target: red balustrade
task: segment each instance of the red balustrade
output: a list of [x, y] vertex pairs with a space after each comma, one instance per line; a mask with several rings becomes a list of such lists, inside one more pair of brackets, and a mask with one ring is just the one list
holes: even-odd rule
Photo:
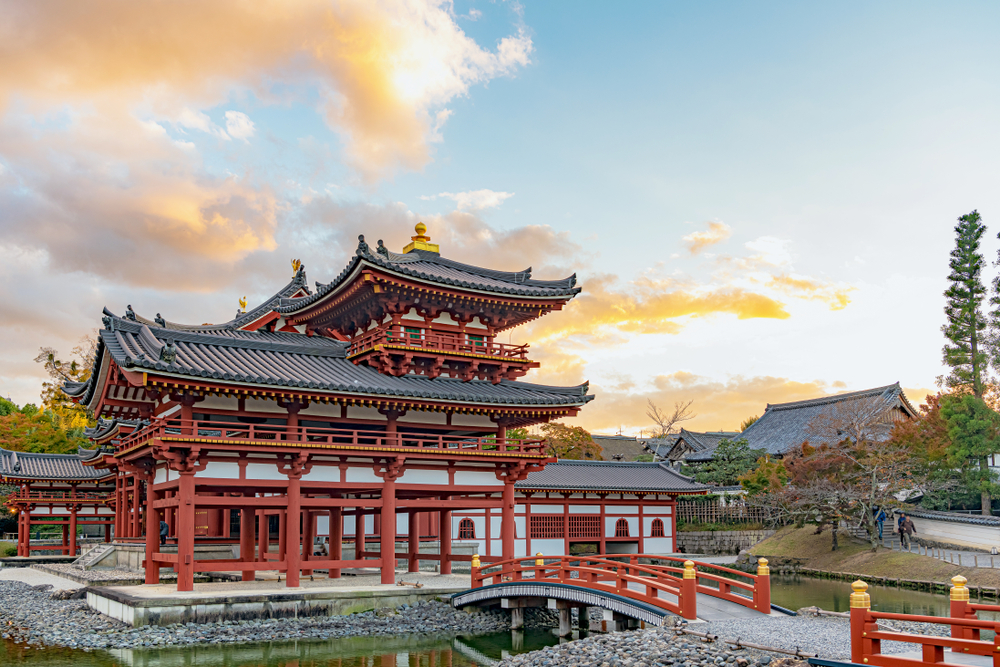
[[421, 329], [420, 333], [404, 331], [401, 325], [386, 325], [364, 333], [352, 340], [348, 354], [352, 356], [371, 349], [378, 345], [402, 346], [429, 351], [470, 355], [481, 355], [499, 357], [509, 360], [528, 361], [527, 355], [528, 345], [516, 345], [491, 342], [484, 340], [469, 340], [460, 334], [452, 335], [441, 333], [431, 333], [425, 329]]
[[123, 438], [117, 447], [117, 451], [125, 451], [154, 439], [167, 440], [184, 440], [195, 438], [203, 442], [264, 442], [277, 444], [300, 443], [318, 447], [326, 446], [364, 450], [378, 450], [391, 449], [460, 451], [464, 453], [487, 452], [496, 453], [525, 454], [543, 457], [544, 440], [485, 437], [474, 437], [397, 433], [304, 426], [275, 425], [162, 418], [153, 420], [148, 426]]
[[[760, 559], [757, 576], [717, 565], [654, 555], [604, 556], [570, 556], [544, 557], [539, 554], [532, 558], [520, 558], [481, 565], [478, 555], [472, 558], [472, 588], [514, 581], [558, 583], [610, 593], [655, 606], [688, 619], [697, 618], [697, 594], [701, 593], [740, 604], [770, 614], [770, 579], [766, 559]], [[699, 567], [741, 577], [743, 581], [703, 571]], [[747, 590], [751, 597], [732, 593], [733, 588]], [[657, 565], [658, 561], [679, 562], [682, 566]], [[717, 587], [699, 584], [704, 580], [718, 583]]]
[[19, 489], [12, 493], [8, 497], [9, 501], [34, 502], [57, 501], [90, 502], [104, 503], [110, 498], [110, 494], [102, 493], [80, 492], [74, 494], [70, 492], [50, 491], [26, 491]]
[[[1000, 667], [1000, 621], [978, 620], [976, 611], [1000, 611], [1000, 606], [969, 603], [969, 591], [964, 577], [958, 575], [952, 579], [951, 600], [951, 616], [947, 618], [907, 614], [872, 612], [867, 583], [859, 580], [853, 583], [850, 606], [851, 660], [855, 663], [886, 667], [914, 667], [918, 665], [968, 665], [967, 661], [946, 661], [945, 649], [950, 648], [952, 652], [966, 655], [991, 656], [993, 667]], [[951, 626], [951, 637], [937, 636], [879, 629], [879, 620], [890, 621], [906, 621]], [[908, 655], [885, 655], [881, 653], [881, 641], [904, 642], [914, 644], [914, 653], [919, 652], [919, 657]], [[981, 630], [994, 631], [993, 641], [980, 641]]]

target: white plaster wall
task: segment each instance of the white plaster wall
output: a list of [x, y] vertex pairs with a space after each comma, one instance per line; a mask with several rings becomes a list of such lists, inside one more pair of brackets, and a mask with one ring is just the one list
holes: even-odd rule
[[431, 412], [411, 411], [398, 419], [398, 423], [426, 424], [445, 425], [447, 422], [447, 415], [443, 412]]
[[154, 484], [159, 484], [168, 481], [168, 470], [166, 467], [162, 467], [155, 470], [154, 480]]
[[[236, 463], [222, 462], [208, 462], [204, 470], [200, 471], [195, 474], [196, 479], [197, 478], [239, 479], [239, 465]], [[272, 466], [275, 470], [277, 468]]]
[[[1000, 528], [994, 527], [935, 520], [911, 516], [916, 529], [916, 537], [934, 541], [988, 550], [995, 546], [1000, 550]], [[891, 522], [886, 522], [887, 529], [891, 529]]]
[[[658, 517], [643, 517], [643, 536], [651, 536], [652, 528], [653, 521]], [[663, 530], [664, 536], [671, 536], [671, 522], [669, 518], [661, 518], [663, 525]]]
[[520, 514], [526, 513], [526, 509], [524, 505], [517, 504], [519, 505], [515, 505], [515, 513]]
[[526, 517], [515, 517], [515, 537], [519, 538], [523, 537], [527, 535], [526, 526]]
[[533, 505], [531, 507], [531, 514], [563, 514], [565, 507], [562, 505]]
[[496, 431], [496, 424], [487, 416], [481, 415], [459, 414], [453, 414], [452, 419], [452, 425], [457, 426], [479, 428], [486, 430]]
[[503, 486], [503, 482], [497, 479], [493, 472], [455, 471], [455, 485], [484, 486]]
[[356, 531], [355, 532], [356, 522], [356, 517], [352, 516], [343, 516], [343, 530], [345, 535], [354, 535]]
[[515, 539], [514, 549], [515, 557], [522, 557], [526, 556], [526, 540], [522, 539]]
[[341, 472], [338, 466], [324, 466], [314, 465], [308, 474], [303, 475], [302, 479], [317, 482], [339, 482], [341, 477]]
[[491, 538], [501, 538], [502, 522], [502, 518], [497, 516], [491, 516]]
[[672, 539], [668, 538], [644, 538], [644, 549], [645, 553], [660, 554], [672, 553], [673, 549]]
[[196, 411], [203, 408], [210, 409], [214, 409], [232, 411], [238, 410], [238, 399], [234, 397], [209, 396], [196, 405]]
[[304, 410], [300, 411], [300, 418], [308, 419], [311, 416], [319, 416], [339, 418], [341, 413], [341, 405], [332, 403], [312, 403]]
[[386, 422], [386, 417], [379, 413], [376, 408], [357, 406], [348, 406], [347, 417], [353, 419], [365, 419]]
[[317, 535], [328, 536], [330, 531], [330, 522], [328, 513], [324, 513], [317, 516], [316, 523], [316, 529]]
[[367, 467], [361, 468], [352, 466], [347, 469], [346, 474], [346, 481], [353, 483], [375, 483], [380, 484], [384, 481], [374, 473], [374, 469]]
[[584, 506], [570, 505], [569, 509], [569, 513], [586, 514], [600, 514], [600, 506]]
[[492, 548], [492, 556], [502, 556], [503, 552], [503, 546], [502, 541], [498, 539], [491, 540]]
[[246, 401], [246, 410], [253, 412], [262, 412], [279, 414], [286, 417], [288, 413], [286, 409], [279, 407], [273, 399], [252, 399]]
[[619, 505], [617, 506], [610, 506], [606, 508], [606, 513], [627, 514], [638, 514], [638, 506]]
[[405, 472], [404, 477], [400, 479], [400, 482], [408, 484], [424, 484], [445, 485], [449, 485], [449, 478], [447, 470], [436, 470], [410, 469]]
[[409, 522], [407, 514], [396, 514], [396, 525], [397, 535], [407, 535], [409, 530]]
[[644, 514], [658, 514], [667, 515], [671, 514], [671, 507], [667, 506], [645, 506], [644, 509]]
[[565, 550], [565, 542], [561, 539], [531, 539], [531, 547], [533, 554], [540, 552], [544, 555], [562, 555]]
[[279, 472], [276, 464], [248, 463], [246, 473], [247, 479], [254, 480], [287, 480], [287, 476]]

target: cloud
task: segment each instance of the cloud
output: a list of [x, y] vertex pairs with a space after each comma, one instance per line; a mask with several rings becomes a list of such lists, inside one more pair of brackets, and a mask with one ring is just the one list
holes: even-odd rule
[[770, 276], [769, 285], [784, 293], [794, 295], [800, 298], [806, 298], [822, 301], [828, 304], [831, 310], [842, 310], [849, 304], [850, 300], [849, 294], [856, 288], [842, 284], [834, 284], [830, 282], [807, 277], [802, 277], [790, 274]]
[[255, 134], [255, 125], [245, 113], [231, 110], [225, 112], [226, 129], [230, 137], [246, 141]]
[[694, 232], [683, 237], [682, 240], [686, 243], [691, 254], [697, 254], [705, 248], [722, 242], [730, 237], [732, 233], [731, 227], [723, 222], [707, 222], [708, 230], [698, 232]]
[[307, 0], [290, 4], [276, 0], [137, 4], [122, 0], [96, 0], [84, 4], [69, 0], [8, 5], [0, 22], [0, 41], [4, 65], [0, 70], [0, 114], [21, 103], [34, 115], [54, 109], [115, 108], [178, 122], [183, 126], [216, 132], [202, 115], [204, 109], [220, 104], [236, 93], [251, 91], [261, 99], [278, 101], [305, 87], [318, 92], [327, 122], [343, 136], [348, 160], [370, 180], [401, 168], [418, 169], [429, 161], [428, 140], [444, 106], [476, 84], [512, 74], [529, 63], [533, 44], [523, 27], [500, 40], [493, 51], [482, 48], [459, 28], [448, 4], [430, 0], [384, 0], [380, 2]]
[[444, 192], [430, 196], [421, 196], [421, 200], [433, 200], [439, 198], [453, 199], [456, 203], [456, 208], [461, 211], [472, 211], [498, 207], [507, 199], [515, 195], [513, 193], [493, 191], [488, 189], [454, 193]]

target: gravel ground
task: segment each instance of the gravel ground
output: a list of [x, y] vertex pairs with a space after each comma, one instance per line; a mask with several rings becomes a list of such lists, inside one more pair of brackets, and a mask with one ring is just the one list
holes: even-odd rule
[[[50, 645], [89, 649], [135, 648], [186, 645], [293, 640], [310, 638], [325, 639], [350, 636], [395, 635], [416, 633], [446, 636], [492, 633], [507, 630], [510, 622], [507, 613], [482, 613], [468, 614], [454, 609], [447, 603], [434, 601], [402, 606], [395, 610], [382, 610], [346, 616], [223, 622], [204, 624], [181, 624], [133, 628], [95, 612], [82, 600], [56, 600], [49, 586], [30, 586], [24, 582], [0, 581], [0, 635], [4, 638], [35, 645]], [[525, 623], [530, 627], [548, 627], [556, 623], [557, 615], [547, 610], [529, 610]]]

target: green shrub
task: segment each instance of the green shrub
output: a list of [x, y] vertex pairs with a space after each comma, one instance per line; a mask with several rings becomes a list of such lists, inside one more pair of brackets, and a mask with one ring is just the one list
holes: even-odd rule
[[12, 557], [16, 556], [17, 552], [17, 547], [14, 545], [7, 544], [0, 547], [0, 557]]

